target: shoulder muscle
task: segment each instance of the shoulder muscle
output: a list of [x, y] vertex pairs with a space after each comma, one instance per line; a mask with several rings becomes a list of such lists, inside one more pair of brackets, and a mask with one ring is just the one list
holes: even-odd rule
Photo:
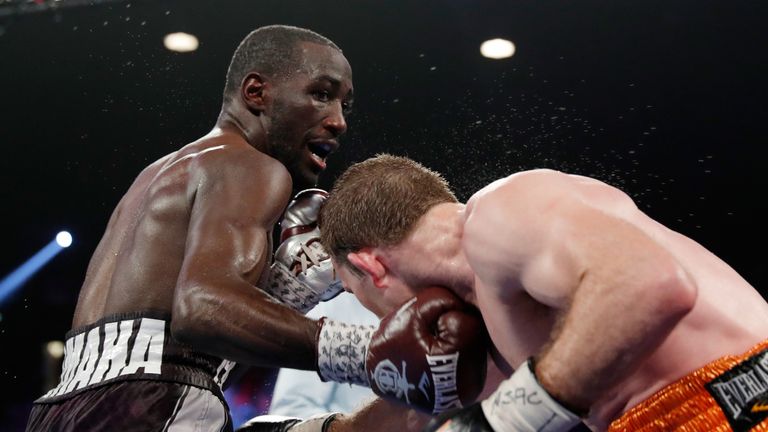
[[549, 170], [534, 170], [518, 173], [497, 181], [482, 189], [470, 199], [467, 205], [465, 231], [463, 245], [467, 257], [480, 279], [501, 289], [523, 289], [543, 303], [559, 307], [577, 284], [580, 273], [579, 262], [575, 260], [571, 248], [581, 222], [603, 215], [618, 215], [638, 210], [631, 199], [621, 191], [596, 180]]

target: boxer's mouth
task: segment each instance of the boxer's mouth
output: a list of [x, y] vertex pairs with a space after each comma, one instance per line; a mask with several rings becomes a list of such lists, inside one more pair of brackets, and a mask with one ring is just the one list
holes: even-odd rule
[[337, 149], [339, 145], [337, 141], [333, 140], [313, 140], [308, 143], [308, 148], [311, 153], [319, 160], [324, 162], [327, 156], [332, 153]]

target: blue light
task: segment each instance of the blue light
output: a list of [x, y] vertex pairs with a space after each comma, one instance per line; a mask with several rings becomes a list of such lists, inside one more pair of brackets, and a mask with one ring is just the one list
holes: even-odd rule
[[[15, 270], [0, 281], [0, 306], [9, 299], [13, 294], [17, 290], [42, 267], [61, 251], [64, 247], [68, 247], [71, 243], [71, 234], [64, 232], [60, 232], [55, 239], [48, 244]], [[67, 236], [69, 244], [65, 242], [60, 243], [59, 240], [67, 240]], [[61, 245], [66, 243], [66, 246]]]

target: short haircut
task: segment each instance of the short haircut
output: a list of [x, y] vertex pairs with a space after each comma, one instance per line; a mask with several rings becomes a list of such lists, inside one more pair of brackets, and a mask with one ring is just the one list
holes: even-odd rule
[[341, 52], [340, 48], [326, 37], [307, 29], [297, 27], [281, 25], [271, 25], [258, 28], [246, 36], [235, 50], [228, 69], [224, 91], [224, 101], [228, 101], [237, 91], [245, 76], [252, 71], [257, 71], [267, 75], [275, 77], [290, 74], [300, 60], [297, 47], [300, 42], [309, 42], [329, 46]]
[[439, 174], [408, 158], [381, 154], [350, 167], [338, 178], [321, 210], [319, 222], [321, 234], [321, 242], [339, 264], [348, 264], [347, 254], [368, 247], [393, 246], [399, 244], [412, 230], [418, 221], [429, 209], [438, 204], [457, 201], [446, 180]]

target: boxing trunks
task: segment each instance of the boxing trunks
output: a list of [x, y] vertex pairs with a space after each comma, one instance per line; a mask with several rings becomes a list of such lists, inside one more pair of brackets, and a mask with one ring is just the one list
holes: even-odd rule
[[170, 314], [154, 312], [140, 312], [113, 315], [102, 319], [95, 323], [69, 332], [66, 337], [64, 361], [60, 384], [35, 401], [27, 427], [28, 431], [232, 431], [232, 422], [221, 388], [234, 364], [196, 351], [174, 340], [170, 333]]
[[634, 407], [612, 423], [609, 428], [610, 432], [627, 431], [768, 431], [768, 340], [762, 342], [741, 355], [726, 356], [712, 362], [665, 387], [640, 404]]

